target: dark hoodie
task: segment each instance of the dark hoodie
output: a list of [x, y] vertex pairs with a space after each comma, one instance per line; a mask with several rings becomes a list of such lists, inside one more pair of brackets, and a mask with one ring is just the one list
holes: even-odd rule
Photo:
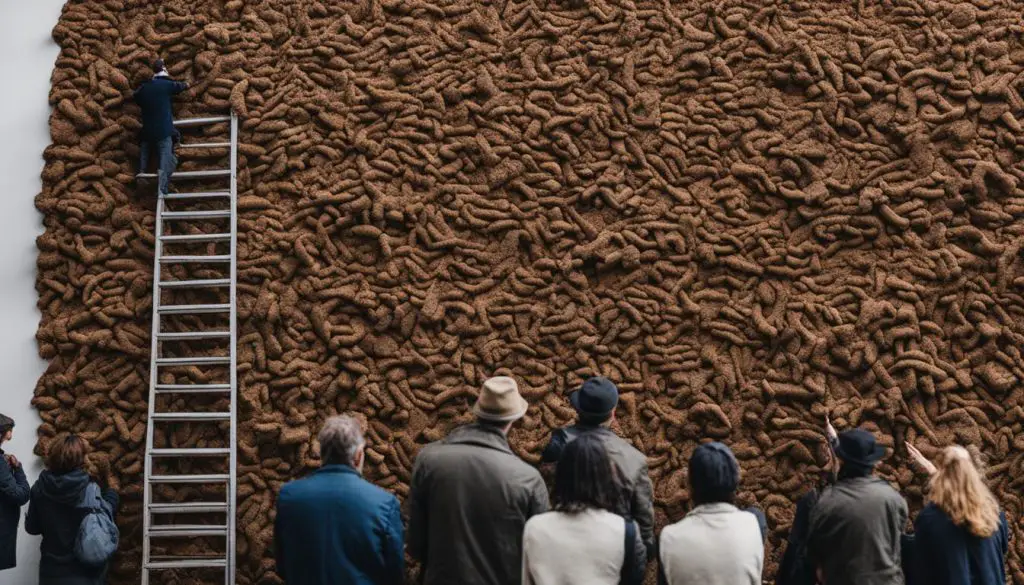
[[[92, 585], [102, 583], [106, 567], [92, 567], [81, 564], [74, 556], [74, 546], [78, 530], [86, 511], [78, 507], [91, 480], [84, 470], [77, 470], [63, 474], [55, 474], [45, 469], [33, 486], [25, 527], [29, 534], [42, 535], [40, 570], [40, 585], [51, 583]], [[117, 496], [113, 491], [105, 491], [103, 496], [116, 510]]]

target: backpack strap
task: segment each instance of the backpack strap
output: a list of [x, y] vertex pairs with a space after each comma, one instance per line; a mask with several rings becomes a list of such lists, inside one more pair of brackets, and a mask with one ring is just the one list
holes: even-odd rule
[[76, 508], [87, 510], [102, 510], [102, 496], [98, 485], [94, 482], [90, 482], [82, 493], [82, 496]]
[[629, 517], [624, 518], [625, 523], [624, 550], [624, 557], [620, 572], [620, 583], [625, 584], [630, 583], [635, 571], [635, 566], [634, 549], [636, 537], [636, 524]]

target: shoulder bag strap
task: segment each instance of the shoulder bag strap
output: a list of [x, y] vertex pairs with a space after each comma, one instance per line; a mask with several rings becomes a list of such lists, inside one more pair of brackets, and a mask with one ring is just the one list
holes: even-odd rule
[[629, 584], [635, 570], [635, 562], [634, 555], [636, 535], [636, 524], [629, 518], [624, 518], [625, 525], [624, 548], [624, 557], [620, 572], [620, 584]]

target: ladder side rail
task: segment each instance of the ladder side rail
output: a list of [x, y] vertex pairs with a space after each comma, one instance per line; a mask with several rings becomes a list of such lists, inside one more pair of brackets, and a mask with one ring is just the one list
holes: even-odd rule
[[230, 212], [230, 272], [229, 303], [231, 307], [229, 318], [230, 343], [229, 352], [230, 359], [229, 370], [231, 391], [230, 404], [230, 441], [228, 497], [228, 505], [227, 524], [225, 585], [235, 585], [236, 559], [237, 447], [238, 390], [237, 375], [237, 187], [238, 125], [237, 115], [233, 110], [230, 115]]
[[141, 585], [149, 585], [149, 572], [147, 568], [151, 554], [151, 542], [149, 536], [151, 525], [150, 507], [152, 496], [152, 488], [150, 479], [153, 474], [153, 464], [151, 451], [154, 446], [154, 429], [153, 419], [155, 413], [156, 387], [158, 380], [159, 335], [161, 327], [160, 309], [161, 301], [161, 264], [159, 260], [162, 253], [162, 244], [163, 220], [164, 200], [158, 196], [154, 229], [155, 241], [155, 252], [153, 268], [153, 290], [151, 336], [150, 371], [146, 439], [144, 455], [143, 544], [142, 574]]

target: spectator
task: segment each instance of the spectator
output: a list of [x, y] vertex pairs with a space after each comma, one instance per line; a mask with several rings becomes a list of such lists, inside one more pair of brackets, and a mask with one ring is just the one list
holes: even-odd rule
[[637, 521], [646, 550], [648, 559], [653, 559], [655, 552], [653, 489], [649, 476], [646, 456], [609, 429], [615, 418], [615, 410], [619, 396], [618, 390], [614, 383], [603, 377], [594, 377], [586, 380], [579, 389], [570, 396], [570, 401], [577, 412], [578, 422], [574, 426], [556, 430], [542, 454], [542, 463], [557, 462], [566, 445], [583, 434], [593, 433], [601, 438], [610, 457], [621, 473], [624, 481], [626, 509], [622, 511]]
[[617, 514], [621, 499], [621, 487], [616, 470], [607, 453], [602, 438], [592, 433], [583, 435], [566, 446], [557, 465], [553, 495], [554, 511], [535, 516], [527, 522], [523, 539], [523, 585], [639, 585], [643, 581], [646, 553], [635, 522]]
[[3, 443], [10, 441], [13, 434], [14, 420], [0, 413], [0, 571], [16, 567], [17, 537], [21, 507], [29, 501], [30, 488], [22, 466], [14, 455], [5, 454], [2, 449]]
[[548, 510], [548, 498], [545, 485], [538, 471], [518, 458], [509, 447], [507, 434], [513, 424], [527, 412], [528, 403], [520, 395], [515, 381], [507, 376], [487, 379], [473, 410], [477, 422], [455, 429], [447, 438], [422, 448], [414, 464], [410, 491], [409, 554], [422, 563], [422, 582], [426, 585], [521, 585], [523, 527], [529, 518]]
[[365, 457], [365, 441], [359, 422], [350, 416], [335, 416], [328, 419], [319, 435], [322, 466], [310, 477], [291, 482], [283, 486], [278, 497], [274, 539], [278, 574], [289, 585], [401, 585], [404, 580], [403, 531], [399, 503], [395, 496], [363, 479], [361, 473]]
[[760, 585], [764, 558], [765, 517], [763, 513], [757, 509], [740, 510], [733, 504], [740, 479], [739, 465], [730, 449], [721, 443], [713, 442], [699, 446], [690, 459], [688, 473], [691, 498], [695, 506], [681, 521], [665, 527], [660, 535], [659, 556], [659, 583], [666, 585]]
[[931, 585], [1002, 585], [1006, 582], [1004, 562], [1008, 547], [1009, 532], [1005, 514], [1000, 511], [998, 502], [985, 483], [982, 473], [974, 463], [967, 449], [959, 446], [948, 446], [940, 452], [933, 466], [915, 447], [907, 443], [908, 450], [916, 462], [930, 474], [928, 502], [915, 521], [916, 566], [914, 574], [919, 583]]
[[148, 167], [151, 153], [156, 152], [158, 164], [158, 192], [162, 195], [168, 192], [170, 178], [177, 165], [177, 159], [174, 153], [174, 143], [180, 136], [174, 126], [172, 102], [174, 96], [188, 89], [189, 85], [183, 82], [178, 82], [171, 79], [162, 59], [157, 59], [153, 65], [154, 76], [134, 91], [133, 98], [141, 108], [142, 128], [140, 135], [140, 156], [139, 173], [145, 173]]
[[808, 558], [807, 551], [810, 516], [822, 490], [836, 481], [836, 471], [834, 450], [837, 445], [838, 434], [826, 415], [825, 434], [828, 446], [829, 462], [821, 471], [817, 486], [799, 498], [784, 553], [776, 577], [776, 585], [816, 585], [816, 569]]
[[906, 502], [887, 482], [874, 476], [875, 464], [885, 455], [885, 447], [877, 445], [873, 435], [866, 430], [852, 429], [839, 435], [835, 453], [841, 463], [836, 483], [824, 489], [811, 514], [808, 542], [808, 557], [817, 569], [819, 580], [830, 585], [899, 585], [903, 583], [901, 563], [901, 537], [908, 515]]
[[[51, 442], [46, 459], [46, 468], [32, 487], [25, 529], [29, 534], [42, 535], [39, 575], [39, 585], [102, 585], [105, 581], [106, 566], [95, 567], [83, 564], [75, 556], [74, 547], [80, 524], [88, 511], [82, 507], [88, 487], [92, 482], [85, 470], [86, 443], [77, 435], [70, 434], [58, 437]], [[113, 518], [118, 504], [118, 496], [113, 490], [107, 489], [102, 493], [105, 512]]]

